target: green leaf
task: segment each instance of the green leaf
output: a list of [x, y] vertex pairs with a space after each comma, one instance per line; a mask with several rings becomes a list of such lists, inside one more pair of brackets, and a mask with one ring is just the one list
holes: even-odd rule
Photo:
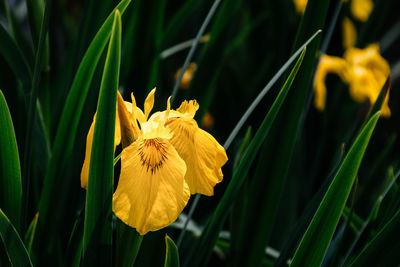
[[293, 255], [298, 243], [299, 243], [302, 236], [311, 220], [313, 215], [317, 209], [325, 193], [338, 170], [343, 160], [344, 156], [344, 146], [341, 146], [340, 151], [338, 158], [333, 165], [332, 169], [322, 185], [318, 191], [313, 197], [310, 201], [299, 219], [297, 220], [295, 225], [292, 229], [288, 235], [288, 239], [286, 240], [284, 245], [280, 251], [279, 257], [274, 266], [287, 266], [287, 260]]
[[[195, 96], [202, 105], [201, 105], [197, 114], [197, 118], [201, 120], [210, 105], [213, 94], [214, 95], [216, 79], [221, 69], [221, 65], [223, 58], [221, 55], [221, 51], [225, 51], [226, 47], [233, 36], [233, 31], [236, 35], [238, 27], [238, 22], [242, 13], [241, 7], [243, 4], [241, 0], [229, 0], [227, 1], [223, 1], [217, 12], [210, 31], [210, 39], [203, 48], [200, 53], [197, 70], [190, 84], [189, 92], [191, 97]], [[210, 80], [210, 73], [214, 73], [213, 78]], [[234, 31], [230, 30], [234, 27]]]
[[0, 146], [0, 207], [9, 217], [18, 230], [19, 229], [21, 214], [22, 195], [21, 174], [20, 163], [17, 143], [11, 116], [4, 96], [0, 89], [0, 123], [1, 127]]
[[[296, 142], [301, 132], [303, 120], [306, 115], [307, 96], [309, 92], [317, 57], [321, 36], [320, 34], [307, 48], [302, 67], [292, 86], [294, 88], [289, 93], [285, 102], [279, 112], [272, 128], [264, 143], [255, 169], [254, 176], [250, 183], [248, 194], [247, 214], [243, 218], [243, 227], [238, 241], [241, 245], [241, 250], [232, 253], [235, 266], [258, 266], [261, 262], [265, 248], [268, 243], [272, 233], [281, 198]], [[305, 12], [298, 29], [295, 41], [293, 45], [293, 50], [298, 48], [311, 35], [316, 31], [324, 28], [325, 20], [330, 0], [309, 0]]]
[[44, 1], [42, 0], [31, 0], [26, 2], [27, 9], [28, 13], [29, 24], [32, 40], [36, 50], [38, 45], [40, 32], [40, 29], [42, 22], [44, 14]]
[[128, 226], [118, 219], [117, 222], [116, 255], [116, 267], [132, 266], [135, 262], [138, 253], [143, 239], [143, 236], [138, 233], [135, 229]]
[[20, 79], [23, 85], [25, 92], [27, 92], [30, 87], [32, 76], [31, 69], [26, 59], [17, 45], [9, 34], [0, 23], [0, 52], [7, 62], [17, 78]]
[[34, 249], [37, 254], [41, 254], [40, 259], [49, 259], [49, 256], [54, 253], [54, 243], [57, 239], [59, 230], [58, 222], [62, 219], [62, 212], [53, 213], [54, 210], [61, 210], [67, 205], [65, 198], [61, 198], [60, 195], [64, 195], [59, 190], [64, 190], [68, 191], [72, 184], [73, 180], [69, 179], [59, 179], [59, 173], [65, 170], [67, 161], [71, 156], [73, 149], [79, 121], [82, 114], [83, 107], [96, 67], [111, 34], [115, 10], [119, 10], [122, 15], [131, 0], [122, 0], [120, 3], [109, 16], [92, 41], [78, 69], [65, 105], [54, 142], [51, 155], [44, 182], [39, 207], [40, 214], [38, 222], [36, 237], [34, 241]]
[[354, 211], [351, 211], [349, 207], [345, 206], [342, 215], [343, 217], [346, 221], [350, 218], [349, 217], [351, 213], [350, 221], [349, 225], [352, 230], [357, 234], [358, 234], [363, 226], [364, 222]]
[[351, 266], [397, 266], [400, 261], [400, 238], [399, 240], [400, 232], [400, 208], [396, 213], [390, 220], [378, 233], [371, 241], [367, 243], [363, 249], [350, 265]]
[[356, 176], [363, 156], [373, 131], [380, 115], [380, 111], [371, 118], [362, 130], [354, 142], [320, 204], [296, 251], [292, 261], [291, 266], [320, 266], [324, 258], [325, 254], [333, 235], [342, 213]]
[[124, 41], [122, 51], [124, 60], [121, 67], [121, 84], [132, 85], [132, 75], [134, 78], [135, 96], [141, 98], [140, 93], [145, 93], [155, 86], [157, 80], [160, 57], [161, 44], [164, 33], [163, 29], [164, 21], [164, 15], [166, 7], [166, 0], [159, 0], [156, 5], [150, 1], [137, 1], [135, 5], [128, 9], [125, 24], [127, 28], [124, 32]]
[[83, 240], [83, 245], [84, 265], [95, 266], [105, 265], [109, 267], [112, 263], [111, 257], [112, 253], [112, 201], [114, 169], [114, 141], [117, 91], [119, 83], [119, 76], [121, 53], [121, 18], [119, 10], [115, 12], [111, 36], [102, 78], [95, 122], [91, 155], [86, 199], [85, 218]]
[[224, 223], [229, 213], [230, 208], [240, 191], [240, 189], [245, 180], [258, 151], [269, 132], [279, 110], [282, 105], [300, 66], [305, 54], [305, 48], [293, 68], [293, 69], [277, 97], [256, 133], [249, 146], [233, 176], [222, 198], [195, 247], [194, 252], [189, 260], [190, 266], [201, 266], [206, 265], [211, 255], [212, 250]]
[[76, 220], [70, 236], [70, 237], [65, 254], [65, 256], [63, 264], [64, 267], [78, 267], [80, 266], [81, 256], [83, 241], [84, 216], [84, 212], [81, 211], [77, 219]]
[[[377, 198], [370, 212], [368, 217], [364, 223], [361, 219], [361, 223], [362, 224], [358, 223], [359, 225], [358, 229], [360, 230], [356, 232], [357, 234], [354, 239], [347, 251], [345, 256], [344, 257], [342, 266], [344, 266], [347, 262], [348, 258], [352, 255], [353, 250], [368, 226], [374, 222], [380, 210], [381, 204], [394, 185], [396, 185], [396, 182], [400, 175], [400, 171], [397, 172], [395, 176], [393, 176], [393, 170], [389, 168], [389, 176], [385, 184], [384, 185], [383, 189], [379, 196]], [[344, 214], [346, 210], [346, 207], [343, 213]], [[391, 216], [394, 214], [390, 214]]]
[[33, 139], [33, 133], [36, 125], [35, 124], [38, 115], [37, 112], [37, 99], [39, 92], [39, 84], [41, 80], [42, 68], [45, 60], [46, 38], [49, 26], [49, 19], [52, 1], [47, 1], [45, 5], [45, 9], [42, 23], [41, 23], [38, 47], [35, 56], [32, 80], [31, 85], [30, 95], [28, 98], [27, 123], [24, 143], [22, 165], [22, 184], [24, 193], [23, 198], [22, 223], [22, 227], [25, 227], [26, 219], [28, 211], [29, 195], [31, 180], [32, 158], [32, 148], [36, 140]]
[[38, 213], [36, 213], [28, 228], [28, 229], [25, 234], [25, 238], [24, 239], [25, 243], [27, 246], [28, 253], [32, 252], [31, 251], [32, 245], [34, 238], [35, 235], [38, 218]]
[[164, 266], [167, 267], [179, 267], [180, 265], [179, 260], [179, 256], [178, 249], [175, 244], [173, 240], [167, 235], [165, 237], [166, 251], [165, 262]]
[[2, 240], [11, 264], [14, 266], [33, 266], [29, 257], [26, 249], [21, 239], [16, 230], [10, 221], [0, 208], [0, 235]]
[[167, 49], [169, 47], [174, 45], [177, 39], [179, 41], [179, 33], [181, 33], [182, 29], [186, 24], [182, 22], [188, 22], [193, 15], [195, 11], [198, 16], [197, 12], [201, 10], [202, 5], [208, 6], [210, 1], [205, 1], [189, 0], [185, 1], [176, 14], [174, 14], [172, 18], [165, 28], [164, 33], [162, 44], [163, 42], [163, 49]]

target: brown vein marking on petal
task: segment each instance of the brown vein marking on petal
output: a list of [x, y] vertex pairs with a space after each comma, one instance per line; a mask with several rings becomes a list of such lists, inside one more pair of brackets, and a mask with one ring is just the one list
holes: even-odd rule
[[188, 120], [185, 118], [173, 118], [169, 119], [165, 125], [165, 127], [169, 125], [172, 130], [174, 134], [172, 138], [179, 138], [178, 136], [181, 134], [185, 135], [191, 143], [194, 143], [194, 134], [192, 126], [197, 127], [198, 127], [196, 123], [193, 119]]
[[162, 139], [158, 138], [152, 139], [144, 139], [139, 148], [139, 155], [141, 160], [141, 164], [145, 167], [147, 172], [151, 172], [153, 174], [162, 167], [167, 158], [166, 143]]

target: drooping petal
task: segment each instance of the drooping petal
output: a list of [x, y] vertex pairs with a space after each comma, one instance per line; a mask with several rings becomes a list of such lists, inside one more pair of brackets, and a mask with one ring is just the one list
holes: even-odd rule
[[86, 146], [85, 157], [81, 172], [81, 187], [87, 189], [89, 171], [90, 163], [91, 150], [93, 138], [94, 128], [94, 120], [89, 129], [89, 130], [86, 141]]
[[[95, 114], [87, 136], [86, 143], [85, 157], [81, 172], [81, 187], [85, 189], [87, 188], [89, 171], [90, 164], [90, 160], [92, 144], [94, 131], [95, 122], [96, 118], [96, 114]], [[114, 152], [115, 150], [117, 145], [119, 145], [121, 141], [121, 134], [119, 118], [118, 114], [118, 110], [117, 108], [116, 117], [115, 133], [114, 138]]]
[[327, 55], [322, 55], [315, 75], [314, 82], [314, 104], [316, 108], [320, 111], [324, 110], [325, 106], [326, 98], [326, 87], [325, 82], [326, 76], [330, 73], [334, 73], [338, 75], [344, 81], [348, 80], [347, 68], [347, 64], [345, 60], [341, 58]]
[[223, 175], [221, 169], [228, 159], [225, 150], [215, 139], [212, 135], [199, 128], [195, 120], [188, 117], [182, 117], [180, 118], [172, 118], [168, 120], [167, 125], [173, 133], [173, 136], [170, 141], [187, 165], [187, 171], [185, 177], [185, 179], [189, 186], [191, 194], [198, 193], [209, 196], [213, 195], [214, 191], [214, 186], [218, 183], [222, 181]]
[[165, 139], [161, 138], [147, 139], [140, 138], [122, 151], [121, 159], [121, 173], [116, 192], [113, 197], [113, 210], [116, 216], [128, 225], [136, 229], [142, 236], [149, 231], [156, 231], [169, 225], [175, 221], [189, 200], [190, 194], [189, 188], [184, 179], [186, 168], [185, 162], [180, 157], [172, 145]]

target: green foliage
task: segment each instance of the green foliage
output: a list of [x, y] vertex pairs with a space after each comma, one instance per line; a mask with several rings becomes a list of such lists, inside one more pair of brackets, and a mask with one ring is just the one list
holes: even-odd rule
[[371, 118], [361, 132], [350, 149], [320, 204], [295, 253], [290, 266], [320, 266], [324, 258], [327, 249], [342, 213], [346, 202], [351, 190], [365, 151], [380, 114], [379, 111]]
[[[273, 1], [240, 0], [172, 1], [119, 0], [111, 1], [61, 1], [33, 0], [25, 2], [2, 0], [0, 7], [0, 266], [288, 266], [366, 266], [399, 266], [400, 192], [399, 116], [400, 82], [398, 72], [400, 31], [395, 1], [374, 0], [371, 13], [365, 21], [359, 20], [353, 8], [357, 1], [309, 0], [304, 13], [297, 11], [293, 0]], [[195, 99], [200, 105], [195, 117], [199, 126], [208, 132], [225, 148], [229, 160], [222, 168], [223, 180], [215, 186], [212, 198], [193, 194], [177, 221], [162, 229], [142, 235], [112, 214], [113, 193], [119, 182], [122, 147], [114, 145], [115, 127], [120, 119], [116, 109], [117, 89], [126, 101], [133, 92], [138, 108], [153, 87], [158, 87], [153, 110], [164, 110], [167, 98], [172, 95], [170, 108], [176, 110], [182, 100]], [[388, 65], [392, 67], [390, 75], [367, 70], [356, 72], [349, 66], [333, 72], [331, 65], [323, 82], [326, 87], [326, 104], [322, 111], [313, 107], [314, 79], [322, 53], [343, 58], [348, 50], [343, 46], [345, 17], [353, 21], [357, 34], [354, 47], [362, 49], [373, 43], [378, 43], [383, 60], [363, 59], [353, 65], [367, 60], [366, 69]], [[88, 131], [96, 113], [87, 190], [81, 187], [80, 179]], [[196, 63], [195, 72], [182, 75], [184, 83], [177, 84], [178, 70], [189, 63]], [[357, 92], [350, 84], [358, 79], [366, 83]], [[392, 114], [388, 117], [377, 114], [388, 105]], [[339, 71], [346, 79], [337, 78]]]
[[207, 225], [205, 231], [197, 245], [189, 262], [193, 266], [200, 266], [208, 261], [209, 258], [214, 245], [226, 219], [228, 215], [229, 209], [231, 204], [237, 196], [248, 174], [251, 165], [254, 160], [256, 155], [272, 126], [276, 116], [280, 109], [301, 65], [306, 50], [304, 49], [301, 55], [286, 81], [274, 103], [259, 128], [242, 158], [224, 195]]
[[113, 161], [116, 108], [116, 103], [119, 80], [119, 71], [121, 52], [121, 17], [120, 12], [116, 10], [114, 16], [114, 20], [101, 84], [93, 137], [87, 190], [83, 242], [83, 250], [84, 264], [89, 266], [102, 264], [111, 265], [112, 245], [112, 199], [114, 166]]
[[166, 251], [165, 262], [164, 266], [167, 267], [178, 267], [180, 266], [179, 259], [178, 249], [175, 244], [173, 240], [167, 235], [165, 237]]
[[7, 253], [9, 261], [14, 266], [33, 266], [30, 259], [26, 249], [17, 231], [13, 225], [0, 208], [0, 235]]
[[22, 193], [21, 175], [20, 164], [18, 149], [11, 117], [5, 98], [1, 90], [0, 91], [0, 125], [2, 126], [2, 130], [0, 140], [0, 208], [6, 213], [17, 229], [19, 229], [21, 215]]

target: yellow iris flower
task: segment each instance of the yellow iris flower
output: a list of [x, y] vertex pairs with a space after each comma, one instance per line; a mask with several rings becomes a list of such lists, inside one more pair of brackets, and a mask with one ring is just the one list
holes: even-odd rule
[[[365, 22], [368, 18], [373, 9], [374, 4], [372, 0], [352, 0], [350, 4], [350, 10], [354, 18], [362, 22]], [[308, 0], [293, 0], [293, 2], [295, 6], [297, 12], [301, 14], [304, 14], [306, 6], [307, 6]], [[343, 0], [343, 2], [347, 2], [347, 0]]]
[[[113, 210], [116, 216], [128, 225], [134, 228], [142, 235], [150, 231], [156, 231], [169, 225], [175, 221], [187, 203], [191, 194], [199, 193], [209, 196], [213, 195], [214, 186], [222, 181], [223, 175], [221, 169], [228, 159], [225, 150], [211, 135], [199, 128], [193, 117], [199, 107], [196, 101], [184, 101], [177, 110], [172, 110], [168, 101], [166, 111], [157, 112], [149, 116], [154, 104], [155, 88], [149, 94], [145, 101], [144, 112], [136, 106], [135, 100], [132, 94], [132, 103], [124, 102], [122, 97], [118, 94], [118, 112], [123, 150], [121, 154], [121, 171], [118, 185], [113, 197]], [[83, 166], [81, 180], [85, 174]]]
[[350, 9], [352, 14], [354, 18], [362, 22], [368, 21], [367, 20], [369, 16], [372, 11], [374, 4], [372, 0], [352, 0], [350, 5]]
[[[356, 101], [363, 102], [367, 101], [371, 104], [375, 103], [384, 84], [390, 73], [390, 67], [387, 61], [380, 55], [379, 46], [375, 44], [371, 44], [364, 49], [360, 49], [352, 47], [346, 50], [343, 58], [325, 55], [322, 56], [314, 79], [314, 92], [315, 90], [314, 104], [317, 109], [321, 111], [324, 109], [326, 100], [326, 93], [325, 78], [328, 73], [336, 73], [345, 83], [349, 84], [349, 89], [351, 97]], [[387, 93], [382, 106], [382, 115], [389, 118], [391, 113], [388, 105], [389, 94]]]

